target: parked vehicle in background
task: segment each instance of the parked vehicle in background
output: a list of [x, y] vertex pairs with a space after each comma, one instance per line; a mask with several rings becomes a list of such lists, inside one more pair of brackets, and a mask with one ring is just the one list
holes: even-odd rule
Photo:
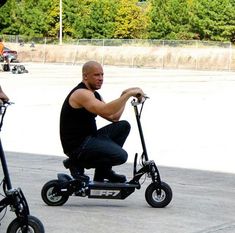
[[[10, 62], [16, 62], [17, 60], [18, 55], [17, 51], [12, 50], [6, 47], [4, 47], [3, 55], [4, 57], [7, 56]], [[1, 56], [0, 60], [1, 58], [1, 62], [3, 62], [3, 58]]]

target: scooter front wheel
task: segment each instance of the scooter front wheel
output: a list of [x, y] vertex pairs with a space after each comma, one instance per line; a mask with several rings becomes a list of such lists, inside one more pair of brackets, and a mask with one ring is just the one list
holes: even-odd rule
[[167, 183], [163, 182], [161, 182], [161, 185], [159, 189], [159, 185], [155, 182], [153, 183], [151, 183], [147, 188], [145, 192], [145, 198], [147, 202], [151, 207], [158, 208], [162, 208], [166, 206], [171, 202], [172, 198], [172, 191], [170, 187]]
[[[43, 225], [39, 219], [33, 216], [29, 215], [28, 218], [28, 228], [27, 233], [45, 233]], [[20, 225], [19, 219], [17, 218], [16, 217], [10, 224], [7, 229], [7, 233], [18, 233], [25, 232], [25, 231]]]
[[59, 180], [52, 180], [48, 182], [43, 186], [43, 187], [41, 191], [41, 196], [43, 200], [47, 205], [52, 206], [59, 206], [65, 204], [69, 197], [70, 196], [65, 194], [63, 195], [58, 195], [57, 192], [58, 192], [60, 188], [60, 184]]

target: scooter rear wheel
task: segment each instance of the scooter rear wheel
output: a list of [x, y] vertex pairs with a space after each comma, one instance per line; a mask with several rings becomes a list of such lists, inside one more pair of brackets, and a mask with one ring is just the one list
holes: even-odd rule
[[[161, 188], [160, 190], [156, 190], [158, 189], [158, 184], [154, 182], [155, 183], [151, 183], [147, 188], [145, 192], [145, 198], [147, 202], [151, 207], [158, 208], [162, 208], [166, 206], [171, 202], [172, 198], [172, 191], [170, 187], [167, 183], [163, 182], [161, 182]], [[158, 194], [158, 191], [160, 191], [160, 194]]]
[[47, 182], [43, 187], [41, 191], [41, 196], [43, 200], [47, 205], [52, 206], [60, 206], [64, 204], [68, 200], [69, 196], [70, 195], [56, 195], [58, 189], [59, 191], [60, 184], [59, 180], [52, 180], [48, 182]]
[[[29, 215], [28, 218], [28, 229], [27, 233], [45, 233], [43, 225], [39, 219], [33, 216]], [[19, 220], [18, 218], [15, 218], [10, 224], [7, 229], [7, 233], [19, 233], [23, 232], [23, 230], [20, 225]]]

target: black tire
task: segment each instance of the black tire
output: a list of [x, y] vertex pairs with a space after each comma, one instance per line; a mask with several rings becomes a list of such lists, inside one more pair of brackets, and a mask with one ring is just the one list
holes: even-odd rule
[[172, 198], [172, 191], [170, 187], [167, 183], [163, 182], [161, 182], [161, 194], [159, 195], [157, 195], [157, 183], [151, 183], [147, 188], [145, 192], [145, 198], [147, 202], [151, 207], [158, 208], [162, 208], [166, 206], [171, 202]]
[[[44, 227], [40, 220], [37, 218], [33, 216], [29, 215], [28, 218], [28, 233], [44, 233]], [[21, 227], [20, 226], [19, 221], [16, 217], [10, 224], [7, 229], [7, 233], [21, 233], [22, 231]]]
[[69, 197], [68, 195], [64, 195], [58, 196], [53, 194], [53, 191], [57, 191], [55, 190], [59, 188], [59, 180], [52, 180], [48, 182], [43, 186], [43, 187], [41, 191], [41, 196], [43, 200], [47, 205], [52, 206], [59, 206], [63, 205], [67, 201]]
[[3, 71], [7, 72], [10, 71], [10, 67], [9, 64], [4, 64], [3, 67]]

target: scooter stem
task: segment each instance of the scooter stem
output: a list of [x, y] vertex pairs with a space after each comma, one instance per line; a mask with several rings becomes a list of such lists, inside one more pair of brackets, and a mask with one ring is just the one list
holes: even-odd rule
[[3, 171], [4, 175], [5, 182], [7, 186], [7, 189], [10, 190], [12, 189], [12, 187], [9, 174], [6, 161], [2, 145], [1, 140], [0, 138], [0, 155], [2, 166]]
[[139, 132], [140, 137], [143, 150], [143, 154], [146, 161], [150, 160], [148, 159], [147, 150], [145, 142], [142, 128], [140, 120], [140, 116], [139, 111], [137, 105], [133, 105], [135, 113], [137, 124]]

